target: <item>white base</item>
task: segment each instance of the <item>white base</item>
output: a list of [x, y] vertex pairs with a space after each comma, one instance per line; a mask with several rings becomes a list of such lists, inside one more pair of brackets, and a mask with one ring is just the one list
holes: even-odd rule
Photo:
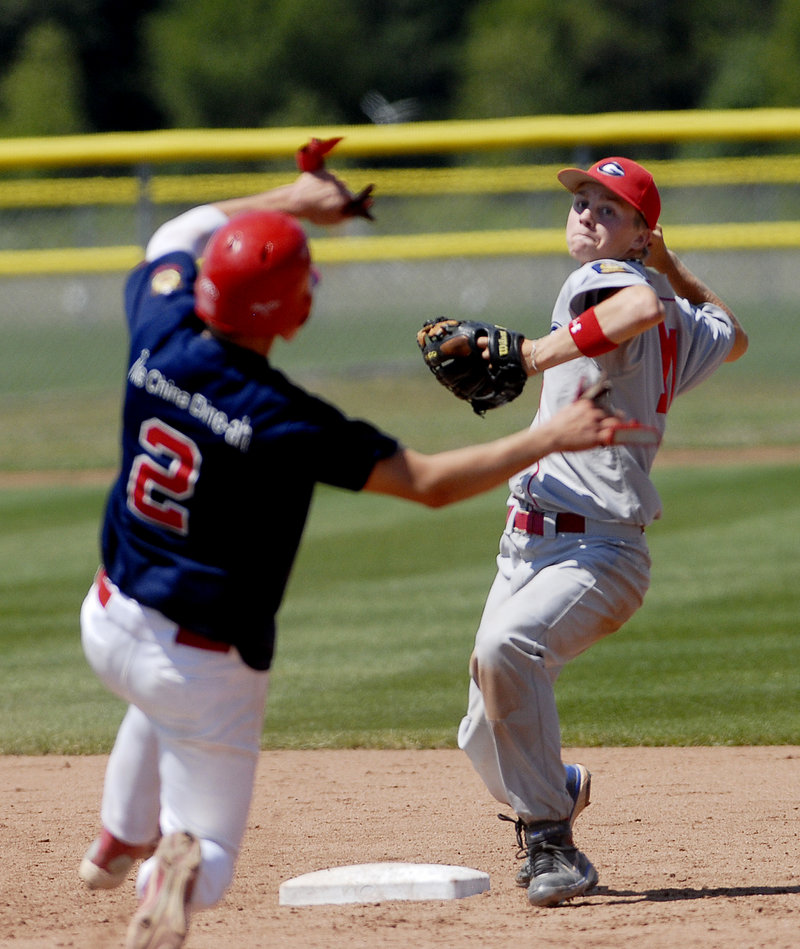
[[391, 900], [437, 900], [456, 899], [478, 894], [489, 889], [489, 874], [465, 867], [441, 865], [405, 863], [396, 862], [367, 864], [337, 867], [309, 873], [284, 882], [279, 889], [279, 904], [291, 906], [356, 903], [378, 903]]

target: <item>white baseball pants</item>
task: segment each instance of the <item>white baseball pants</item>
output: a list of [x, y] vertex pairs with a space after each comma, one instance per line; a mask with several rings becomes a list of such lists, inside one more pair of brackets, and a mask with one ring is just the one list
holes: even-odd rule
[[650, 557], [643, 532], [632, 529], [620, 537], [610, 537], [558, 534], [551, 538], [533, 537], [508, 529], [501, 538], [497, 575], [488, 595], [470, 663], [471, 679], [468, 710], [459, 727], [458, 741], [494, 798], [510, 806], [524, 822], [567, 819], [573, 804], [566, 789], [554, 685], [564, 665], [600, 639], [618, 629], [641, 605], [650, 581]]
[[[193, 910], [217, 904], [230, 884], [246, 826], [258, 756], [269, 674], [248, 668], [235, 648], [224, 654], [175, 643], [176, 625], [155, 610], [145, 608], [115, 589], [105, 606], [101, 604], [96, 583], [85, 598], [81, 612], [83, 650], [94, 671], [109, 689], [129, 704], [107, 766], [101, 809], [102, 823], [113, 835], [131, 844], [149, 843], [160, 835], [185, 830], [200, 838], [203, 858], [191, 902]], [[143, 863], [136, 883], [141, 892], [152, 869], [152, 860]]]

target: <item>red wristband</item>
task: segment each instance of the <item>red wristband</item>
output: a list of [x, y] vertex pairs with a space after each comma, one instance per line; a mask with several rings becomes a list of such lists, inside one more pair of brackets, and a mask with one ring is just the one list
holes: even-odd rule
[[595, 357], [609, 352], [616, 348], [617, 344], [608, 339], [603, 332], [597, 319], [594, 307], [590, 307], [570, 322], [568, 328], [575, 344], [582, 354], [589, 357]]

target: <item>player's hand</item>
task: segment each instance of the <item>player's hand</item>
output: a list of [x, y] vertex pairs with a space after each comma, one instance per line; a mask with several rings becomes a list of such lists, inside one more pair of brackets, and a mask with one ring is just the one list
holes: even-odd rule
[[674, 265], [673, 254], [667, 248], [665, 243], [661, 226], [657, 225], [652, 231], [647, 247], [647, 252], [644, 262], [647, 266], [661, 273], [667, 273]]
[[372, 184], [355, 195], [337, 176], [323, 168], [318, 171], [301, 173], [292, 185], [292, 213], [317, 225], [328, 226], [338, 224], [355, 216], [369, 216], [369, 209], [372, 203]]
[[559, 411], [545, 424], [552, 429], [555, 451], [579, 451], [609, 445], [613, 437], [613, 433], [620, 421], [619, 417], [608, 412], [591, 399], [579, 398]]

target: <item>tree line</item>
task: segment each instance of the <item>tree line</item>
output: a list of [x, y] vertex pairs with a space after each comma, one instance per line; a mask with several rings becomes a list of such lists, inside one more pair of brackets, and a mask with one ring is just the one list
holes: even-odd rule
[[0, 137], [199, 127], [218, 128], [408, 121], [548, 114], [800, 105], [800, 4], [795, 0], [488, 0], [239, 0], [233, 5], [214, 0], [3, 0], [0, 16]]

